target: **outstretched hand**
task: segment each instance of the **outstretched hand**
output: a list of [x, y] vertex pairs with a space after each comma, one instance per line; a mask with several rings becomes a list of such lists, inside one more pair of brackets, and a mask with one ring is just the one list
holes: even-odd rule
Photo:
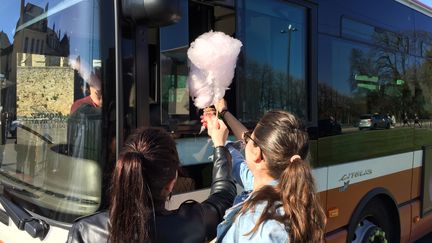
[[225, 100], [226, 99], [221, 98], [223, 99], [218, 100], [214, 105], [216, 109], [217, 112], [219, 113], [223, 111], [229, 109], [227, 108], [227, 104]]
[[217, 116], [207, 117], [207, 126], [208, 134], [211, 138], [215, 147], [220, 146], [224, 146], [228, 136], [228, 129], [224, 122], [216, 117]]
[[202, 125], [202, 127], [207, 128], [208, 121], [209, 121], [214, 117], [216, 116], [216, 112], [214, 108], [205, 108], [203, 113], [204, 114], [200, 116], [200, 121]]

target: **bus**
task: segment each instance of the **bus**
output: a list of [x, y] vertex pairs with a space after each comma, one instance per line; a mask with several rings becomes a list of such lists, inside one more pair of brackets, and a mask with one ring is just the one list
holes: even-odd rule
[[326, 242], [413, 242], [432, 231], [432, 4], [425, 0], [371, 0], [355, 1], [333, 0], [163, 0], [156, 1], [48, 0], [3, 0], [0, 11], [0, 242], [65, 242], [70, 228], [75, 219], [107, 209], [110, 174], [125, 138], [137, 127], [150, 126], [165, 128], [175, 138], [182, 166], [172, 199], [166, 205], [175, 210], [185, 199], [204, 200], [209, 193], [212, 163], [211, 159], [212, 145], [207, 136], [200, 133], [200, 111], [194, 107], [187, 88], [188, 65], [187, 48], [200, 35], [211, 30], [223, 32], [240, 40], [243, 44], [233, 81], [225, 96], [231, 112], [249, 128], [253, 128], [259, 118], [268, 110], [279, 109], [291, 111], [303, 120], [310, 137], [310, 159], [320, 200], [327, 215]]

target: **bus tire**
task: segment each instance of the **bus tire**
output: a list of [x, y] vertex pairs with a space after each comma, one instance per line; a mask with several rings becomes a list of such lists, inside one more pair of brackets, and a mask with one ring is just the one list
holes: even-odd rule
[[355, 227], [350, 227], [351, 229], [348, 234], [347, 242], [357, 243], [372, 242], [382, 242], [388, 243], [399, 242], [399, 237], [398, 233], [399, 231], [394, 223], [393, 217], [385, 203], [382, 199], [376, 197], [369, 202], [356, 219], [352, 219]]

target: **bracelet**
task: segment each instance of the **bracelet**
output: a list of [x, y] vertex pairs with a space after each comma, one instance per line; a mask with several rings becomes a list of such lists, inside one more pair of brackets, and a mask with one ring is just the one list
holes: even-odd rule
[[228, 109], [225, 109], [220, 112], [219, 113], [219, 118], [223, 119], [226, 112], [228, 112]]

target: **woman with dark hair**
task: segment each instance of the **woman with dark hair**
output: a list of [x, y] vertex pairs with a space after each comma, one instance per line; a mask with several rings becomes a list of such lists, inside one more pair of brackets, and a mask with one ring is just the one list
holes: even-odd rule
[[270, 111], [261, 118], [252, 132], [247, 132], [244, 127], [232, 114], [227, 111], [224, 100], [215, 105], [219, 113], [232, 129], [235, 135], [243, 137], [245, 146], [245, 162], [247, 166], [240, 166], [238, 161], [234, 161], [233, 173], [240, 180], [243, 185], [252, 185], [252, 191], [245, 200], [235, 205], [227, 211], [223, 222], [218, 226], [217, 235], [217, 242], [320, 242], [324, 241], [324, 230], [326, 218], [323, 210], [316, 195], [315, 184], [312, 176], [311, 169], [306, 161], [308, 157], [308, 135], [302, 128], [298, 119], [290, 113], [285, 111]]
[[170, 198], [177, 176], [180, 163], [175, 142], [169, 134], [161, 129], [149, 128], [137, 130], [127, 141], [119, 157], [112, 175], [111, 196], [109, 212], [103, 212], [79, 219], [72, 227], [69, 233], [68, 242], [109, 242], [113, 243], [128, 242], [204, 242], [215, 237], [216, 226], [222, 220], [225, 210], [231, 206], [237, 189], [231, 176], [231, 162], [229, 152], [223, 145], [228, 133], [225, 125], [220, 121], [221, 125], [210, 128], [216, 130], [226, 130], [221, 132], [210, 132], [215, 148], [212, 186], [209, 198], [201, 203], [187, 201], [180, 206], [178, 210], [172, 211], [165, 210], [165, 202]]

